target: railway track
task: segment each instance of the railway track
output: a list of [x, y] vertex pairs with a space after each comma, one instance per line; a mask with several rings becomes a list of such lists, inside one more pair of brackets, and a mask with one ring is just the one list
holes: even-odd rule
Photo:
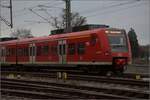
[[[7, 73], [5, 74], [10, 73], [24, 74], [28, 73], [29, 74], [34, 73], [32, 74], [37, 73], [41, 74], [40, 73], [43, 75], [43, 73], [48, 74], [56, 74], [58, 72], [65, 72], [69, 74], [80, 75], [84, 75], [99, 76], [103, 76], [105, 75], [101, 75], [98, 73], [87, 73], [77, 70], [68, 70], [62, 69], [64, 70], [60, 69], [62, 70], [58, 69], [44, 69], [42, 70], [37, 71], [29, 70], [23, 70], [19, 71], [15, 70], [4, 70], [0, 71], [3, 73]], [[136, 77], [136, 75], [140, 75], [141, 78], [149, 78], [150, 76], [149, 74], [144, 74], [130, 73], [124, 73], [121, 77], [120, 75], [119, 77], [128, 78], [135, 79]], [[114, 77], [118, 77], [118, 76], [111, 76]]]
[[[1, 90], [2, 94], [12, 94], [18, 96], [22, 96], [29, 97], [32, 95], [33, 97], [31, 98], [38, 98], [40, 97], [40, 99], [47, 98], [54, 98], [58, 99], [62, 98], [66, 99], [81, 98], [87, 98], [102, 99], [106, 98], [120, 99], [131, 99], [135, 98], [148, 99], [149, 96], [149, 92], [147, 91], [141, 91], [130, 89], [122, 89], [115, 87], [97, 87], [81, 85], [77, 84], [73, 84], [61, 82], [52, 82], [42, 81], [32, 80], [22, 79], [24, 80], [16, 79], [12, 79], [2, 78], [1, 81], [2, 86]], [[37, 96], [38, 94], [39, 96]]]
[[[75, 81], [90, 82], [93, 84], [99, 84], [103, 85], [104, 84], [105, 86], [109, 86], [109, 85], [114, 87], [125, 88], [131, 89], [140, 90], [148, 91], [149, 89], [149, 81], [137, 80], [120, 78], [112, 77], [108, 77], [96, 76], [82, 75], [78, 75], [68, 74], [67, 79], [63, 80], [66, 81]], [[34, 78], [32, 79], [36, 78], [37, 80], [41, 79], [48, 80], [54, 79], [56, 80], [58, 78], [55, 72], [55, 74], [53, 73], [31, 73], [29, 72], [25, 73], [27, 72], [21, 73], [19, 72], [14, 74], [16, 74], [16, 77], [13, 78], [21, 78], [27, 77], [28, 79], [30, 78]], [[9, 77], [6, 75], [4, 75], [4, 77]], [[2, 75], [3, 77], [3, 72]], [[19, 74], [19, 77], [18, 76]]]
[[[97, 76], [91, 75], [86, 75], [78, 74], [80, 75], [76, 74], [78, 73], [74, 74], [69, 73], [68, 75], [67, 73], [67, 79], [71, 80], [75, 80], [90, 81], [99, 82], [112, 83], [116, 84], [129, 85], [138, 86], [144, 88], [142, 87], [148, 88], [149, 86], [149, 81], [137, 80], [130, 78], [114, 77], [110, 77], [95, 75]], [[40, 77], [53, 78], [57, 78], [57, 71], [53, 72], [24, 72], [20, 71], [22, 72], [18, 71], [20, 72], [16, 71], [2, 71], [1, 74], [6, 76], [10, 74], [14, 74], [15, 76], [19, 75], [24, 77], [25, 76]]]
[[[93, 75], [100, 76], [104, 76], [106, 75], [96, 72], [91, 72], [87, 73], [86, 71], [86, 73], [80, 70], [73, 67], [74, 68], [62, 67], [63, 68], [57, 67], [52, 67], [52, 66], [48, 68], [44, 66], [43, 67], [39, 66], [41, 67], [36, 67], [36, 69], [34, 65], [34, 67], [32, 66], [29, 67], [29, 65], [26, 69], [26, 67], [22, 67], [21, 65], [21, 67], [17, 66], [18, 67], [12, 66], [14, 67], [7, 67], [9, 68], [5, 67], [7, 68], [2, 67], [1, 71], [4, 72], [33, 72], [48, 73], [52, 73], [63, 72], [67, 72], [68, 74], [72, 74], [85, 75], [89, 75], [90, 73], [91, 77]], [[141, 78], [149, 78], [150, 76], [149, 74], [146, 74], [142, 73], [144, 74], [139, 73], [141, 74], [135, 73], [124, 73], [120, 76], [118, 77], [128, 78], [135, 79], [136, 77], [136, 75], [140, 75]], [[119, 76], [113, 75], [111, 76], [117, 77]]]
[[[59, 83], [60, 80], [50, 83], [46, 81], [49, 80], [55, 80], [59, 77], [57, 77], [57, 72], [61, 70], [51, 70], [53, 71], [40, 72], [36, 72], [28, 71], [30, 72], [16, 71], [2, 71], [1, 73], [3, 78], [1, 79], [2, 83], [2, 88], [1, 90], [4, 95], [9, 94], [19, 96], [25, 96], [29, 98], [38, 98], [42, 99], [49, 98], [62, 99], [62, 98], [66, 99], [81, 98], [104, 98], [125, 99], [134, 99], [132, 98], [141, 99], [148, 99], [149, 97], [149, 81], [137, 80], [131, 78], [113, 77], [109, 77], [94, 75], [96, 74], [88, 75], [80, 74], [80, 72], [74, 73], [68, 72], [67, 78], [65, 81], [65, 85], [63, 80], [63, 83]], [[11, 78], [13, 79], [7, 79], [9, 75], [11, 75], [12, 74], [15, 76]], [[68, 71], [63, 70], [60, 72], [66, 72]], [[30, 78], [36, 80], [29, 80]], [[86, 85], [89, 84], [89, 83], [94, 85]], [[47, 85], [52, 87], [46, 87]], [[97, 84], [100, 86], [95, 86]], [[19, 79], [23, 79], [24, 80], [19, 80]], [[40, 94], [39, 95], [39, 96], [36, 95]], [[73, 86], [72, 84], [73, 81]], [[98, 87], [101, 86], [103, 87]], [[45, 90], [48, 89], [50, 90]], [[71, 92], [74, 91], [76, 92]], [[73, 96], [68, 96], [71, 95]]]

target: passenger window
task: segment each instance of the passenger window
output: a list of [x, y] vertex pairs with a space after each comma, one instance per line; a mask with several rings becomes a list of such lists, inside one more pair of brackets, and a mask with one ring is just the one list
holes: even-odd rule
[[25, 48], [26, 56], [28, 56], [29, 50], [28, 52], [28, 48]]
[[75, 44], [73, 43], [71, 44], [69, 44], [68, 47], [68, 54], [70, 55], [74, 55], [75, 53]]
[[28, 56], [28, 49], [26, 48], [23, 49], [24, 55], [23, 53], [24, 56]]
[[3, 49], [1, 49], [1, 55], [3, 58], [4, 54]]
[[44, 46], [43, 49], [43, 53], [44, 55], [48, 55], [49, 49], [49, 47], [48, 46]]
[[36, 55], [39, 56], [41, 55], [41, 46], [37, 46], [37, 50], [35, 51], [37, 51]]
[[51, 46], [51, 50], [52, 54], [56, 55], [57, 53], [57, 47], [55, 46]]
[[7, 47], [6, 52], [6, 56], [9, 56], [9, 51]]
[[79, 55], [81, 55], [85, 53], [85, 43], [78, 43], [78, 45], [77, 50]]
[[16, 49], [12, 48], [12, 56], [16, 55], [15, 54], [15, 50]]
[[20, 48], [18, 48], [18, 52], [17, 50], [18, 54], [18, 56], [22, 56], [22, 49]]

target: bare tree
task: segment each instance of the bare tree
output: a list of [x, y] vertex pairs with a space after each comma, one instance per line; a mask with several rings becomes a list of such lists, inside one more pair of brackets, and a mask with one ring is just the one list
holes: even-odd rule
[[34, 36], [31, 34], [31, 30], [25, 29], [17, 29], [16, 31], [12, 32], [10, 36], [13, 37], [22, 38], [20, 39], [25, 38], [30, 38]]
[[[56, 28], [57, 29], [61, 29], [65, 28], [66, 24], [65, 22], [66, 22], [65, 10], [63, 10], [61, 15], [58, 17], [52, 17], [52, 22], [51, 23], [52, 27]], [[86, 17], [80, 16], [80, 14], [76, 12], [72, 12], [74, 13], [71, 13], [71, 26], [73, 27], [80, 26], [86, 24], [87, 20], [86, 21]]]

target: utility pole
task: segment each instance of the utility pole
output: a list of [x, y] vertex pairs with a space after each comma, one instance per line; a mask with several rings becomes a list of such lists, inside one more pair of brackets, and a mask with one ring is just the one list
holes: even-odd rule
[[1, 7], [8, 8], [10, 9], [10, 22], [6, 20], [6, 19], [1, 16], [0, 15], [0, 20], [4, 22], [5, 22], [6, 25], [12, 28], [13, 28], [13, 22], [12, 9], [12, 0], [10, 0], [10, 5], [8, 6], [4, 6], [0, 4]]
[[66, 4], [66, 10], [65, 8], [66, 16], [66, 27], [65, 31], [66, 33], [71, 32], [72, 32], [71, 21], [71, 2], [70, 1], [72, 0], [64, 0]]
[[13, 22], [12, 9], [12, 0], [10, 0], [10, 16], [11, 24], [10, 25], [12, 29], [13, 27]]

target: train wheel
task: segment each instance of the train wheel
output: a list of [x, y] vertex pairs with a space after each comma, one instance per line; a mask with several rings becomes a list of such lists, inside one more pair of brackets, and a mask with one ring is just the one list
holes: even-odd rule
[[116, 75], [120, 77], [124, 76], [123, 75], [123, 69], [120, 69], [116, 71]]
[[82, 66], [78, 68], [80, 69], [78, 70], [80, 70], [85, 73], [89, 73], [89, 69], [87, 67]]

